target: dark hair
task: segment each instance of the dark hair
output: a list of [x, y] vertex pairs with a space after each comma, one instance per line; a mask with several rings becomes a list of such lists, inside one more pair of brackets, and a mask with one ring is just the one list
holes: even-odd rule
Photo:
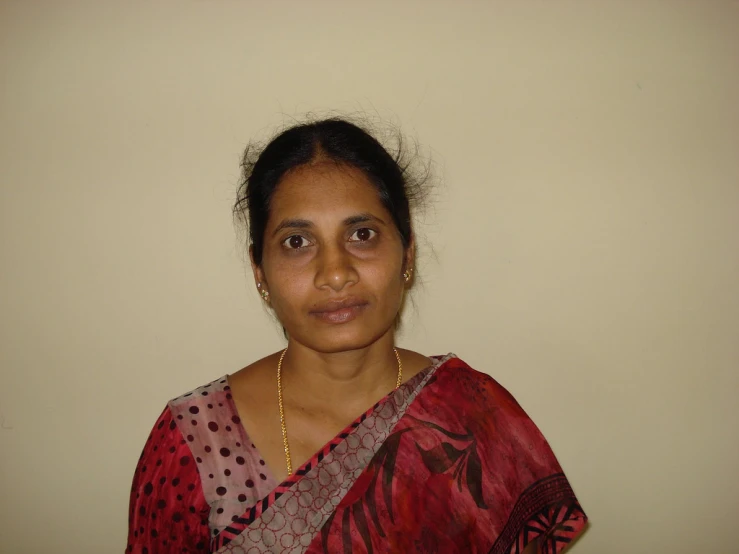
[[392, 156], [374, 136], [360, 126], [340, 118], [329, 118], [312, 122], [297, 124], [278, 134], [263, 149], [250, 145], [246, 148], [242, 162], [243, 177], [239, 187], [233, 211], [236, 218], [247, 224], [254, 263], [261, 265], [263, 253], [264, 235], [268, 219], [271, 199], [280, 181], [288, 172], [320, 157], [361, 170], [377, 189], [381, 201], [391, 215], [400, 235], [404, 247], [408, 247], [413, 236], [411, 212], [411, 204], [421, 199], [422, 186], [428, 175], [427, 170], [421, 179], [414, 178], [409, 170], [411, 163], [405, 159], [402, 139], [397, 135], [397, 152]]

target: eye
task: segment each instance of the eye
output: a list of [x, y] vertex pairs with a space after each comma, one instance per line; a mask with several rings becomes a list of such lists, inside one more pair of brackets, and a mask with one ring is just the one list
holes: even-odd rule
[[370, 240], [375, 237], [377, 233], [373, 230], [368, 228], [360, 228], [355, 231], [350, 237], [350, 241], [362, 242], [366, 242]]
[[289, 249], [295, 250], [303, 248], [310, 246], [311, 243], [301, 235], [292, 235], [283, 241], [282, 244], [285, 247]]

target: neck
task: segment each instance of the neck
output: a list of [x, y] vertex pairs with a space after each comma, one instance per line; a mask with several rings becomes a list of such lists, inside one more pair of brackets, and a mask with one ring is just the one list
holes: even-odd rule
[[355, 411], [357, 406], [367, 407], [395, 388], [398, 370], [397, 360], [393, 351], [394, 334], [390, 331], [367, 347], [355, 350], [333, 353], [323, 353], [317, 352], [293, 340], [289, 342], [288, 349], [283, 361], [282, 372], [286, 398], [305, 407], [315, 405], [340, 410], [344, 408]]

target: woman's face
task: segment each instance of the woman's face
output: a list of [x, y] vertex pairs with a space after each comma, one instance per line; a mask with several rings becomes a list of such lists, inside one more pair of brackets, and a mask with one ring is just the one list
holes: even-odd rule
[[269, 302], [291, 339], [319, 352], [330, 353], [366, 347], [391, 330], [401, 305], [405, 287], [403, 273], [413, 260], [413, 244], [405, 251], [399, 234], [390, 214], [381, 202], [376, 189], [361, 171], [329, 161], [302, 166], [289, 173], [281, 180], [272, 197], [269, 217], [265, 231], [262, 265], [254, 268], [255, 278], [270, 293]]

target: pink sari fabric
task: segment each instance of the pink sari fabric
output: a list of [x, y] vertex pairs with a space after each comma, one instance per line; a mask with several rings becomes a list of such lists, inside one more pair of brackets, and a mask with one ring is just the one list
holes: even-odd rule
[[[201, 516], [201, 526], [207, 523], [208, 551], [220, 553], [364, 553], [401, 552], [518, 554], [536, 538], [539, 553], [559, 554], [583, 529], [587, 519], [547, 442], [513, 397], [492, 378], [474, 370], [452, 354], [435, 358], [434, 365], [419, 373], [366, 412], [280, 485], [276, 483], [238, 420], [225, 377], [170, 402], [172, 443], [177, 443], [177, 456], [187, 447], [196, 463], [173, 468], [198, 472], [182, 480], [194, 481], [198, 500], [188, 511]], [[170, 516], [161, 511], [155, 521], [135, 514], [146, 511], [140, 500], [172, 503], [171, 510], [188, 513], [166, 489], [151, 489], [151, 482], [135, 478], [132, 494], [132, 530], [144, 539], [129, 538], [129, 552], [190, 551], [185, 543], [176, 550], [164, 549], [150, 537], [153, 531], [161, 540], [162, 530], [153, 529]], [[157, 443], [150, 438], [139, 466], [155, 456], [147, 454]], [[182, 535], [180, 527], [163, 531], [173, 537]], [[200, 530], [196, 550], [203, 551], [204, 539]]]

